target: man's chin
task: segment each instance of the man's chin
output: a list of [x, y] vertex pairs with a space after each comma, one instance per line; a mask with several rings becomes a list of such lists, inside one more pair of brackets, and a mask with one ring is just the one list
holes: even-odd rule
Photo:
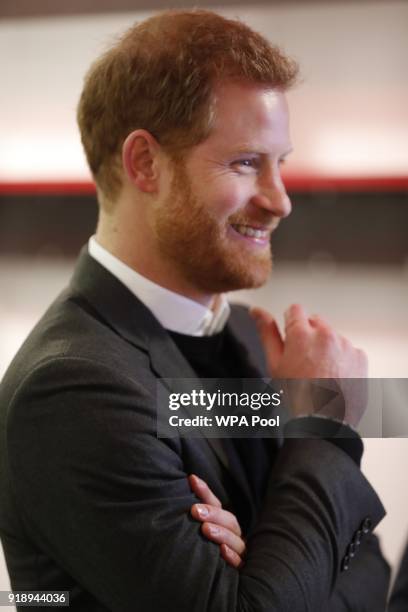
[[244, 289], [253, 289], [261, 287], [266, 284], [269, 279], [271, 275], [272, 269], [272, 265], [267, 270], [243, 277], [241, 281], [235, 290]]
[[225, 293], [238, 290], [258, 288], [262, 286], [268, 281], [272, 271], [272, 262], [270, 258], [269, 260], [261, 263], [259, 261], [255, 264], [251, 266], [247, 263], [246, 265], [232, 267], [228, 265], [223, 271], [219, 268], [212, 274], [201, 280], [201, 288], [212, 293]]
[[272, 257], [270, 251], [269, 251], [268, 255], [262, 258], [255, 258], [251, 262], [251, 258], [248, 258], [237, 271], [236, 278], [236, 289], [249, 289], [258, 288], [264, 285], [269, 280], [272, 270]]

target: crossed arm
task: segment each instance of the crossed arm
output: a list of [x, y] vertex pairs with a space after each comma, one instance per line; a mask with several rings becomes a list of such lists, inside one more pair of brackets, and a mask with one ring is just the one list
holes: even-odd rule
[[[136, 596], [140, 609], [163, 610], [285, 610], [323, 609], [338, 582], [340, 561], [356, 527], [368, 513], [376, 525], [383, 513], [380, 502], [356, 466], [343, 452], [324, 440], [286, 440], [271, 474], [261, 515], [248, 543], [245, 562], [237, 573], [246, 548], [233, 515], [223, 511], [216, 497], [194, 478], [188, 483], [185, 477], [193, 471], [206, 480], [224, 502], [219, 474], [197, 439], [194, 445], [185, 440], [157, 440], [154, 396], [155, 378], [149, 370], [140, 369], [137, 379], [103, 362], [104, 354], [89, 358], [70, 356], [43, 362], [15, 392], [9, 418], [10, 466], [19, 511], [32, 542], [57, 563], [84, 591], [110, 610], [134, 610]], [[376, 610], [388, 575], [384, 568], [366, 577], [363, 609]], [[199, 519], [197, 497], [210, 513]], [[221, 555], [231, 556], [226, 564], [209, 538], [220, 546]], [[203, 523], [201, 536], [193, 519]], [[348, 609], [342, 600], [335, 612]], [[218, 534], [211, 533], [210, 526], [219, 526]]]
[[[304, 378], [346, 377], [352, 375], [358, 377], [366, 375], [367, 361], [363, 352], [353, 347], [348, 340], [335, 333], [325, 320], [316, 315], [308, 317], [301, 306], [293, 305], [285, 312], [285, 340], [273, 317], [261, 308], [254, 308], [251, 313], [258, 327], [270, 369], [277, 377]], [[221, 557], [234, 568], [242, 567], [246, 546], [237, 519], [233, 514], [222, 509], [221, 503], [205, 483], [194, 475], [190, 475], [189, 482], [192, 490], [203, 503], [192, 505], [191, 512], [193, 518], [202, 522], [202, 533], [207, 539], [220, 544]], [[346, 415], [350, 424], [357, 425], [361, 416], [361, 407], [356, 411], [350, 412]]]
[[[245, 548], [239, 542], [240, 532], [232, 515], [225, 513], [207, 488], [186, 478], [194, 472], [211, 485], [224, 506], [227, 501], [216, 465], [204, 441], [157, 440], [155, 428], [155, 405], [147, 391], [121, 373], [115, 375], [113, 400], [111, 370], [94, 360], [67, 358], [47, 362], [32, 374], [31, 384], [21, 388], [15, 397], [9, 422], [10, 442], [10, 464], [19, 511], [32, 543], [57, 562], [61, 585], [72, 579], [82, 588], [77, 597], [93, 597], [107, 609], [121, 612], [134, 610], [135, 597], [141, 610], [240, 610], [324, 610], [338, 581], [341, 558], [361, 520], [369, 514], [375, 526], [383, 515], [382, 505], [356, 466], [345, 453], [325, 440], [286, 440], [271, 474], [261, 514], [247, 544], [245, 562], [238, 572], [232, 565], [241, 561], [225, 562], [226, 546], [242, 558]], [[381, 567], [364, 580], [364, 610], [381, 612], [372, 602], [380, 601], [388, 573]], [[199, 499], [209, 512], [200, 531], [197, 527]], [[58, 380], [58, 395], [48, 393], [49, 380]], [[220, 527], [217, 535], [208, 531], [213, 523]], [[337, 611], [349, 609], [341, 602]], [[73, 596], [72, 607], [80, 605]]]

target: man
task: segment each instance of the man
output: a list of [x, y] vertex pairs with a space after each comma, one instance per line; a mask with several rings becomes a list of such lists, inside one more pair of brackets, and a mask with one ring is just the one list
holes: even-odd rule
[[[268, 313], [255, 309], [253, 320], [244, 307], [229, 307], [223, 292], [264, 284], [271, 270], [270, 234], [291, 209], [280, 175], [280, 166], [291, 149], [285, 93], [296, 77], [296, 65], [247, 26], [204, 11], [161, 13], [133, 28], [89, 70], [79, 106], [78, 117], [83, 143], [96, 183], [100, 208], [97, 232], [81, 255], [70, 286], [52, 305], [17, 356], [2, 384], [1, 534], [13, 589], [69, 590], [72, 610], [124, 612], [143, 611], [335, 611], [384, 609], [389, 571], [371, 532], [385, 513], [379, 500], [359, 469], [362, 442], [349, 426], [358, 423], [360, 407], [345, 412], [344, 438], [328, 439], [326, 420], [315, 416], [294, 418], [286, 432], [308, 433], [309, 439], [238, 441], [156, 437], [156, 387], [158, 379], [229, 377], [348, 378], [366, 375], [366, 357], [317, 317], [309, 318], [297, 304], [286, 312], [285, 339]], [[305, 409], [298, 405], [293, 416], [299, 417]]]

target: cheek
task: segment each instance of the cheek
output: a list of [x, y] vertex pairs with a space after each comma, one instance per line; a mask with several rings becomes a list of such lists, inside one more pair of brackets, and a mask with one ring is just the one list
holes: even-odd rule
[[219, 182], [215, 189], [204, 190], [204, 200], [217, 216], [222, 218], [226, 218], [244, 208], [250, 199], [252, 194], [252, 189], [249, 181], [241, 177], [229, 179], [228, 181]]

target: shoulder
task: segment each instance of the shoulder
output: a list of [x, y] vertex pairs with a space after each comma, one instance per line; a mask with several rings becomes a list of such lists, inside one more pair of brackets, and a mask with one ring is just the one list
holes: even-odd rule
[[139, 375], [137, 379], [145, 381], [153, 388], [153, 383], [149, 383], [151, 377], [148, 356], [141, 350], [125, 340], [93, 312], [77, 302], [71, 293], [64, 291], [49, 308], [33, 329], [17, 353], [5, 374], [0, 386], [0, 398], [3, 412], [7, 406], [11, 406], [19, 396], [33, 395], [37, 392], [41, 394], [66, 392], [69, 388], [77, 390], [92, 386], [99, 390], [110, 385], [122, 388], [126, 386], [134, 391], [134, 374], [136, 369]]

